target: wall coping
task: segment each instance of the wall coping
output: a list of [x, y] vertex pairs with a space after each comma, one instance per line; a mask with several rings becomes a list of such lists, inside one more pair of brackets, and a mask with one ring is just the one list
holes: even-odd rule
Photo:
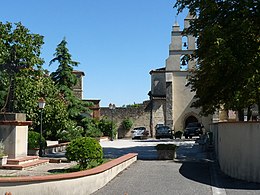
[[226, 123], [231, 124], [236, 124], [234, 123], [241, 124], [260, 124], [260, 121], [219, 121], [221, 122], [213, 123], [211, 124], [228, 124]]
[[106, 171], [120, 164], [137, 156], [139, 154], [135, 153], [130, 153], [113, 160], [112, 160], [97, 167], [90, 169], [82, 171], [60, 174], [51, 175], [37, 176], [30, 176], [10, 177], [6, 177], [0, 178], [0, 183], [13, 183], [32, 182], [45, 182], [58, 180], [62, 180], [78, 178], [98, 174]]
[[65, 143], [61, 143], [47, 146], [44, 148], [52, 148], [57, 147], [66, 146], [70, 143], [68, 142], [63, 142]]
[[9, 120], [11, 121], [6, 120], [8, 121], [0, 121], [0, 125], [5, 125], [20, 126], [27, 126], [32, 124], [32, 121], [17, 121]]

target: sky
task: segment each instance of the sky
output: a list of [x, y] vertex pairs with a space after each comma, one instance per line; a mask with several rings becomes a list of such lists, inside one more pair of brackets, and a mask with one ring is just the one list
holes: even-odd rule
[[182, 28], [184, 19], [188, 12], [181, 13], [176, 17], [177, 10], [172, 8], [176, 0], [72, 0], [41, 0], [37, 1], [33, 0], [14, 0], [10, 1], [2, 1], [0, 9], [0, 21], [4, 23], [8, 21], [13, 23], [20, 22], [33, 33], [44, 36], [44, 43], [41, 56], [45, 61], [44, 67], [51, 72], [56, 71], [58, 64], [49, 65], [57, 46], [65, 36], [68, 46], [69, 52], [72, 56], [72, 60], [80, 62], [79, 66], [74, 68], [85, 73], [83, 81], [83, 95], [84, 99], [95, 99], [100, 100], [100, 106], [106, 107], [111, 103], [115, 104], [117, 107], [142, 102], [149, 99], [148, 93], [151, 88], [151, 80], [149, 72], [154, 69], [160, 68], [165, 66], [165, 61], [169, 54], [169, 46], [171, 39], [171, 32], [172, 26], [177, 19]]

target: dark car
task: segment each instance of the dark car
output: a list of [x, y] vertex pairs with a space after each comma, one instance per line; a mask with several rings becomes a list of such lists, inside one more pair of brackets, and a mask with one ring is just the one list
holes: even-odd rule
[[170, 127], [166, 126], [160, 126], [156, 128], [156, 139], [164, 138], [168, 138], [173, 139], [173, 134], [174, 134]]
[[192, 138], [194, 136], [198, 136], [202, 134], [203, 134], [203, 132], [202, 128], [203, 128], [202, 124], [198, 122], [193, 122], [195, 123], [189, 123], [186, 127], [183, 134], [186, 139], [189, 137], [190, 138]]

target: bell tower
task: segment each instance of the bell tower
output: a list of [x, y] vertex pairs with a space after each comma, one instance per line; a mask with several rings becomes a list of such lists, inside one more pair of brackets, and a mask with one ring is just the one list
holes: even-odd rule
[[[194, 93], [190, 92], [190, 88], [185, 86], [187, 83], [188, 78], [190, 74], [189, 70], [193, 68], [197, 62], [189, 60], [190, 55], [193, 53], [196, 47], [195, 43], [196, 39], [192, 35], [188, 35], [184, 34], [176, 20], [172, 27], [171, 38], [171, 42], [169, 46], [169, 56], [166, 60], [165, 79], [166, 77], [166, 104], [165, 123], [173, 129], [178, 129], [183, 128], [182, 122], [180, 122], [182, 117], [190, 106], [189, 105], [192, 100], [194, 96]], [[184, 20], [184, 28], [188, 28], [193, 17], [189, 13]]]

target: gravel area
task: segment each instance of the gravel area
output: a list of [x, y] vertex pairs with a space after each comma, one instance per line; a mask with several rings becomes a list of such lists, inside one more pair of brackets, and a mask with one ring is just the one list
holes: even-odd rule
[[49, 163], [33, 167], [22, 170], [10, 170], [0, 169], [0, 177], [5, 177], [12, 176], [10, 177], [19, 176], [39, 176], [52, 174], [54, 173], [50, 173], [54, 170], [65, 169], [73, 166], [76, 165], [76, 162], [72, 162], [68, 163]]

